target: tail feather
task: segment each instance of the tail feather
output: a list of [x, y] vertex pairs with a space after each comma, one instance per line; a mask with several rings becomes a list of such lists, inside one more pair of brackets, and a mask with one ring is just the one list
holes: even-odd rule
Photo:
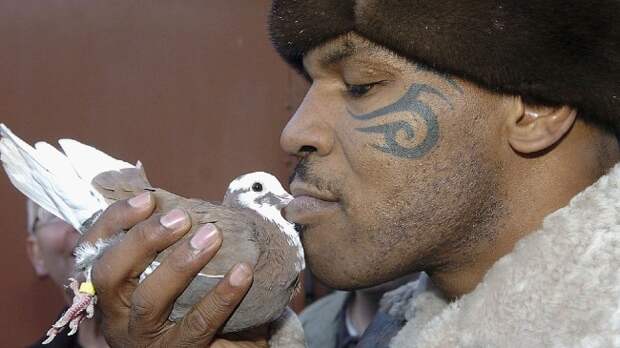
[[9, 177], [14, 186], [24, 194], [43, 208], [74, 226], [77, 230], [81, 229], [83, 223], [96, 213], [106, 208], [108, 204], [102, 195], [95, 189], [91, 183], [92, 178], [100, 173], [123, 168], [132, 168], [133, 166], [125, 162], [114, 159], [98, 150], [73, 140], [63, 139], [61, 145], [65, 154], [49, 144], [42, 142], [37, 143], [34, 148], [26, 143], [14, 134], [4, 125], [0, 123], [0, 158]]
[[[55, 205], [45, 191], [35, 189], [38, 184], [33, 186], [32, 182], [36, 182], [36, 179], [30, 175], [31, 167], [27, 162], [23, 160], [21, 153], [15, 144], [12, 142], [2, 139], [0, 142], [0, 158], [11, 182], [15, 187], [46, 210], [58, 216]], [[2, 129], [2, 137], [4, 133]]]

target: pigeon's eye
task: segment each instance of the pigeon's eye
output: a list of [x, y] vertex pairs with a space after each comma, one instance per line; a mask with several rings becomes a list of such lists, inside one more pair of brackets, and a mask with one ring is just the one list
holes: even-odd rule
[[263, 187], [261, 183], [260, 183], [257, 182], [252, 185], [252, 191], [257, 192], [261, 192], [263, 189]]

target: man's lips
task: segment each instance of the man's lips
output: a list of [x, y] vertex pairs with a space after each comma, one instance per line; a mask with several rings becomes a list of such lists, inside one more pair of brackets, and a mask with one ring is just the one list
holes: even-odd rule
[[299, 224], [306, 225], [314, 223], [332, 213], [337, 209], [339, 204], [336, 196], [329, 192], [320, 191], [313, 186], [294, 181], [290, 186], [291, 192], [295, 198], [287, 206], [284, 211], [286, 220]]
[[291, 194], [295, 197], [303, 196], [307, 196], [315, 198], [323, 201], [332, 202], [337, 202], [338, 198], [332, 193], [327, 191], [320, 190], [315, 186], [311, 185], [298, 181], [293, 181], [290, 185]]

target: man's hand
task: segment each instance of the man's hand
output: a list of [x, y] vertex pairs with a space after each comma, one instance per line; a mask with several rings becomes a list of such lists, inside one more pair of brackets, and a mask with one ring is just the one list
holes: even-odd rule
[[108, 249], [94, 265], [92, 275], [98, 298], [98, 307], [103, 316], [103, 328], [106, 339], [111, 346], [139, 347], [193, 347], [200, 346], [225, 347], [267, 347], [265, 338], [238, 337], [230, 340], [215, 339], [216, 334], [233, 312], [251, 286], [253, 273], [248, 264], [239, 264], [233, 267], [219, 284], [180, 321], [175, 323], [167, 320], [174, 302], [204, 265], [215, 255], [222, 242], [221, 232], [211, 224], [204, 225], [191, 239], [178, 245], [149, 277], [139, 284], [139, 276], [154, 259], [158, 253], [182, 238], [191, 228], [190, 219], [184, 211], [176, 208], [165, 215], [152, 215], [155, 206], [153, 197], [147, 192], [128, 200], [116, 202], [105, 211], [95, 224], [82, 238], [81, 242], [94, 242], [99, 239], [108, 238], [123, 230], [129, 230], [121, 241]]

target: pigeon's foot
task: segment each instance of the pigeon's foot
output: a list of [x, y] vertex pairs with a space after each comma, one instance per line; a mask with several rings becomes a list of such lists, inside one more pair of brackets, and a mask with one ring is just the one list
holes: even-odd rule
[[97, 299], [92, 283], [89, 282], [81, 284], [79, 289], [76, 279], [70, 278], [70, 287], [74, 294], [72, 304], [52, 326], [47, 333], [48, 338], [42, 344], [48, 344], [68, 325], [70, 329], [69, 337], [77, 332], [80, 323], [86, 318], [92, 318], [94, 314], [94, 309]]

